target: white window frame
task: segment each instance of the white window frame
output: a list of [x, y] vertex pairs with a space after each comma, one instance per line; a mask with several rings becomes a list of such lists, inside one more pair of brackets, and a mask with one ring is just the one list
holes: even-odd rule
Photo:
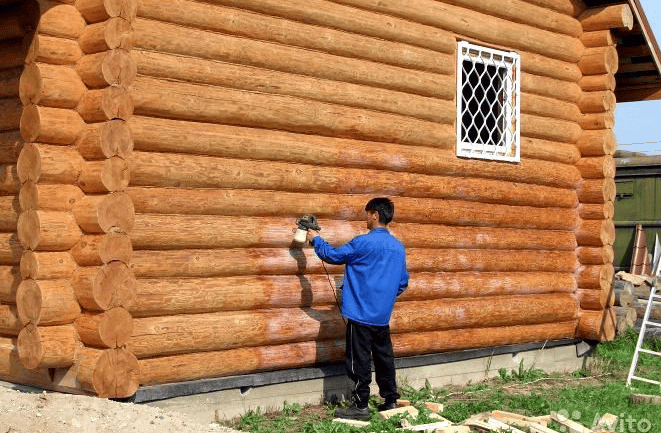
[[[457, 58], [457, 85], [456, 152], [457, 156], [462, 157], [515, 162], [520, 162], [520, 57], [518, 53], [493, 49], [473, 44], [462, 40], [458, 45]], [[478, 140], [464, 140], [465, 132], [463, 122], [464, 111], [470, 109], [463, 97], [463, 89], [465, 84], [463, 78], [463, 64], [466, 59], [475, 64], [479, 63], [492, 66], [505, 71], [504, 78], [499, 89], [495, 89], [501, 95], [505, 95], [505, 100], [509, 102], [502, 104], [500, 109], [504, 111], [501, 117], [503, 129], [499, 143], [483, 143]], [[487, 125], [474, 125], [481, 129]]]

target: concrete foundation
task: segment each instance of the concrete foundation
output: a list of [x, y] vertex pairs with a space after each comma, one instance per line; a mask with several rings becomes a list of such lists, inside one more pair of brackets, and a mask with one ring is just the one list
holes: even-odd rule
[[[212, 421], [237, 417], [258, 408], [263, 412], [282, 409], [285, 403], [318, 404], [324, 401], [345, 400], [351, 396], [352, 382], [345, 376], [343, 365], [332, 365], [323, 367], [291, 370], [169, 385], [140, 388], [134, 401], [170, 410], [185, 412], [201, 422], [207, 423]], [[424, 386], [427, 380], [434, 388], [450, 384], [464, 384], [499, 375], [498, 370], [504, 368], [510, 373], [521, 365], [525, 369], [541, 369], [547, 372], [571, 372], [581, 368], [591, 347], [584, 342], [571, 340], [465, 351], [396, 359], [397, 377], [399, 385], [406, 384], [418, 389]], [[374, 381], [371, 388], [374, 395], [379, 393]]]

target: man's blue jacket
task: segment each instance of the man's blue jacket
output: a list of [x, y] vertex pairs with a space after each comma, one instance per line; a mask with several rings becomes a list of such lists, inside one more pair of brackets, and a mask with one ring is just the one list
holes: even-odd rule
[[358, 236], [343, 246], [333, 247], [320, 237], [313, 238], [312, 244], [317, 255], [323, 260], [332, 264], [345, 264], [346, 268], [343, 282], [342, 305], [342, 314], [347, 318], [364, 325], [385, 326], [389, 324], [396, 297], [404, 291], [408, 284], [409, 276], [406, 266], [405, 251], [404, 246], [384, 228], [374, 228], [367, 234]]

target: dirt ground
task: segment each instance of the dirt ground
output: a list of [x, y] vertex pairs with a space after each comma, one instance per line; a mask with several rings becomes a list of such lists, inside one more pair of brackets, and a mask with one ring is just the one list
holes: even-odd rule
[[164, 411], [158, 408], [138, 404], [124, 403], [91, 397], [47, 392], [23, 392], [0, 384], [0, 433], [104, 433], [125, 432], [154, 433], [231, 433], [235, 431], [215, 424], [201, 425], [187, 418], [185, 414]]

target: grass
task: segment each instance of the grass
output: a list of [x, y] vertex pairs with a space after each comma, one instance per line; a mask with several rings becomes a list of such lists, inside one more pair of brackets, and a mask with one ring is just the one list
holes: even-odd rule
[[[625, 384], [638, 335], [631, 330], [619, 336], [615, 341], [600, 344], [588, 361], [585, 368], [572, 374], [548, 374], [532, 366], [527, 367], [522, 363], [510, 371], [500, 368], [498, 376], [473, 384], [440, 388], [434, 388], [427, 382], [421, 389], [416, 389], [407, 384], [400, 384], [401, 397], [409, 400], [421, 411], [417, 420], [410, 420], [412, 424], [422, 424], [435, 421], [429, 418], [430, 411], [422, 406], [423, 402], [430, 401], [444, 403], [443, 417], [458, 423], [476, 414], [498, 409], [531, 416], [546, 415], [553, 411], [560, 413], [590, 428], [605, 412], [621, 417], [614, 431], [622, 433], [661, 432], [661, 407], [648, 404], [630, 405], [630, 396], [635, 393], [661, 395], [660, 387], [635, 381], [630, 389]], [[382, 421], [373, 416], [368, 428], [359, 429], [332, 422], [335, 405], [304, 406], [285, 403], [284, 408], [275, 412], [263, 413], [258, 409], [224, 425], [240, 430], [258, 433], [298, 433], [395, 432], [401, 425], [401, 416]], [[657, 380], [661, 380], [661, 358], [641, 353], [636, 375]], [[643, 347], [656, 351], [661, 351], [661, 338], [646, 343]], [[372, 413], [376, 413], [376, 400], [373, 396], [370, 405]], [[561, 426], [550, 424], [551, 428], [561, 432]]]

